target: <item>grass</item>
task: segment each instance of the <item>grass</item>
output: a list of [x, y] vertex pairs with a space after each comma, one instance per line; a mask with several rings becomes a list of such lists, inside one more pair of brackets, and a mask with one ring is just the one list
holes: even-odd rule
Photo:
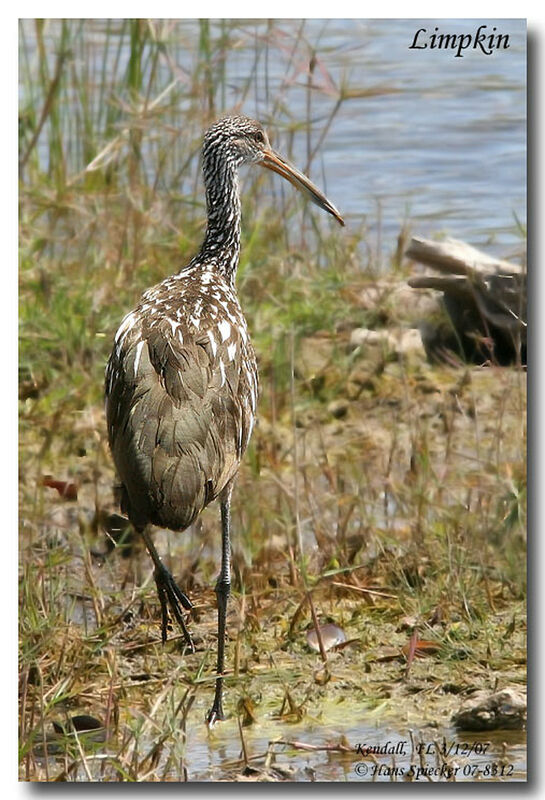
[[[196, 605], [191, 624], [198, 645], [195, 655], [184, 654], [176, 631], [164, 649], [160, 644], [157, 605], [150, 564], [138, 544], [109, 551], [107, 533], [115, 522], [114, 475], [102, 412], [103, 372], [117, 324], [145, 288], [176, 270], [195, 253], [203, 233], [204, 207], [198, 170], [202, 128], [227, 108], [268, 108], [278, 131], [307, 138], [307, 170], [312, 171], [337, 110], [357, 90], [343, 83], [319, 92], [305, 77], [306, 120], [294, 120], [287, 111], [295, 82], [267, 83], [267, 61], [278, 57], [292, 76], [298, 52], [323, 61], [319, 42], [306, 42], [304, 24], [294, 27], [289, 45], [274, 23], [198, 22], [193, 38], [173, 21], [106, 21], [97, 47], [84, 21], [21, 22], [20, 349], [20, 777], [24, 780], [179, 780], [210, 776], [201, 752], [251, 748], [295, 725], [336, 730], [350, 722], [380, 718], [418, 727], [428, 722], [444, 725], [464, 692], [525, 682], [525, 373], [516, 369], [431, 367], [418, 352], [403, 354], [388, 344], [353, 349], [348, 342], [353, 327], [403, 331], [413, 324], [407, 303], [395, 299], [407, 267], [395, 253], [387, 280], [378, 274], [375, 249], [356, 225], [342, 235], [284, 188], [250, 172], [244, 179], [244, 229], [238, 286], [261, 365], [260, 420], [241, 471], [233, 505], [234, 595], [229, 618], [227, 709], [231, 719], [206, 742], [202, 721], [213, 691], [215, 639], [214, 583], [220, 555], [216, 508], [209, 508], [185, 536], [156, 535], [157, 545]], [[321, 657], [308, 649], [305, 635], [314, 615], [342, 626], [351, 645]], [[53, 733], [51, 726], [79, 714], [95, 716], [105, 728], [103, 737]], [[244, 46], [254, 52], [253, 67], [235, 93], [226, 78], [226, 60]], [[438, 651], [407, 666], [401, 651], [413, 631], [440, 644]], [[77, 503], [42, 484], [44, 474], [78, 485]], [[368, 304], [365, 293], [382, 285], [379, 302]], [[241, 765], [223, 768], [222, 776], [240, 777]], [[316, 102], [328, 110], [315, 122]]]

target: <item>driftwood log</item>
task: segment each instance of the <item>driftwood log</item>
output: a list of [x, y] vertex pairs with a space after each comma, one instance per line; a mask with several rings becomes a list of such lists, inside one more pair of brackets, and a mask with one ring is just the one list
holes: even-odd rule
[[471, 363], [489, 362], [502, 365], [526, 363], [526, 305], [527, 293], [525, 269], [519, 265], [492, 257], [461, 241], [450, 239], [438, 242], [414, 237], [405, 253], [406, 257], [432, 268], [442, 274], [416, 276], [407, 281], [411, 287], [417, 289], [435, 289], [442, 292], [444, 305], [452, 324], [451, 330], [425, 323], [421, 329], [424, 346], [431, 359], [449, 360], [448, 351], [453, 351]]

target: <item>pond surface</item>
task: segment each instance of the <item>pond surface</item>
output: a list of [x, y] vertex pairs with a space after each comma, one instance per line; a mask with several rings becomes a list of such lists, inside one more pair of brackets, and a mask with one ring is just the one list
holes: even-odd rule
[[[383, 782], [412, 780], [425, 783], [450, 780], [463, 781], [526, 781], [526, 741], [524, 732], [503, 731], [486, 734], [462, 734], [450, 728], [428, 728], [417, 730], [380, 723], [373, 724], [371, 715], [363, 716], [358, 724], [323, 727], [323, 723], [304, 721], [293, 726], [277, 723], [274, 735], [269, 738], [257, 731], [243, 731], [250, 768], [258, 769], [264, 765], [266, 752], [273, 753], [270, 764], [286, 771], [286, 779], [298, 781]], [[210, 743], [189, 742], [187, 758], [189, 780], [208, 780], [244, 772], [241, 743], [232, 726], [228, 724], [224, 729], [212, 734]], [[351, 751], [345, 752], [339, 746], [350, 745]]]
[[[169, 745], [162, 752], [148, 780], [178, 781], [185, 779], [191, 782], [227, 781], [354, 782], [517, 782], [526, 781], [526, 738], [524, 732], [507, 730], [484, 733], [461, 733], [452, 728], [430, 725], [419, 728], [380, 722], [371, 711], [356, 709], [350, 715], [344, 708], [344, 721], [329, 724], [307, 717], [295, 724], [273, 719], [241, 729], [232, 718], [210, 730], [194, 716], [205, 709], [196, 708], [188, 715], [186, 747], [173, 743], [181, 753], [174, 761], [176, 769], [165, 764]], [[80, 765], [72, 775], [73, 780], [117, 781], [118, 775], [109, 771], [109, 752], [115, 761], [116, 743], [109, 742], [87, 754], [85, 768]], [[48, 767], [51, 775], [56, 775], [63, 757], [54, 738], [48, 738]], [[42, 769], [46, 766], [42, 744], [38, 744], [34, 753]], [[146, 750], [151, 746], [142, 741]]]

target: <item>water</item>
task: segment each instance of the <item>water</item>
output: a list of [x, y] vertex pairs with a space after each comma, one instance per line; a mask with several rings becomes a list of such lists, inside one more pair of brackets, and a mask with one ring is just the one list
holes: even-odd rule
[[[428, 236], [440, 232], [461, 238], [494, 254], [509, 256], [523, 249], [515, 218], [526, 223], [526, 20], [324, 20], [276, 20], [272, 29], [266, 20], [228, 22], [233, 46], [227, 49], [225, 61], [225, 91], [220, 112], [236, 109], [265, 120], [274, 131], [274, 124], [307, 120], [307, 68], [312, 51], [318, 56], [312, 80], [319, 88], [311, 94], [311, 116], [320, 132], [336, 101], [335, 87], [345, 83], [352, 91], [379, 89], [377, 96], [355, 96], [343, 101], [319, 150], [321, 163], [313, 162], [312, 177], [327, 186], [327, 191], [353, 229], [365, 223], [374, 249], [392, 252], [402, 222], [409, 218], [413, 234]], [[510, 36], [510, 47], [487, 56], [479, 50], [465, 50], [463, 58], [455, 58], [450, 50], [408, 50], [418, 28], [456, 34], [474, 33], [481, 23]], [[199, 32], [197, 20], [179, 20], [171, 24], [167, 38], [178, 66], [189, 74], [195, 61]], [[86, 22], [87, 57], [98, 65], [102, 64], [105, 23], [97, 20]], [[307, 142], [304, 128], [293, 139], [293, 160], [305, 167]], [[224, 31], [222, 22], [211, 22], [211, 39], [216, 42]], [[172, 79], [170, 67], [162, 60], [165, 87]], [[33, 27], [29, 20], [24, 28], [32, 51]], [[127, 45], [119, 54], [122, 67], [129, 54]], [[183, 124], [183, 99], [179, 107], [179, 125]], [[110, 62], [116, 57], [115, 47], [110, 43]], [[277, 136], [279, 150], [286, 141]]]
[[[501, 731], [484, 734], [460, 733], [451, 728], [431, 727], [416, 731], [410, 728], [371, 723], [368, 715], [359, 724], [330, 726], [306, 720], [296, 725], [277, 725], [273, 735], [267, 738], [264, 731], [248, 729], [243, 731], [249, 764], [256, 769], [263, 768], [265, 752], [275, 752], [271, 763], [287, 770], [287, 778], [296, 781], [383, 782], [410, 780], [411, 769], [416, 783], [443, 782], [453, 774], [457, 781], [526, 781], [526, 748], [525, 733], [517, 731]], [[224, 728], [206, 739], [202, 735], [188, 744], [186, 760], [189, 780], [229, 779], [243, 771], [240, 733], [227, 723]], [[342, 743], [350, 748], [350, 752], [343, 752], [334, 748]], [[445, 756], [445, 761], [437, 757], [438, 752]]]
[[[400, 93], [352, 101], [345, 108], [328, 145], [328, 171], [332, 195], [343, 197], [343, 208], [351, 215], [370, 214], [377, 199], [382, 205], [385, 237], [394, 236], [408, 208], [413, 231], [426, 236], [441, 230], [482, 247], [492, 240], [492, 250], [505, 251], [521, 242], [514, 229], [514, 213], [524, 222], [526, 185], [525, 83], [526, 65], [525, 26], [523, 21], [482, 21], [510, 34], [512, 48], [486, 56], [475, 50], [459, 59], [441, 50], [412, 51], [407, 49], [416, 29], [434, 26], [425, 20], [375, 20], [354, 25], [339, 24], [330, 32], [331, 40], [341, 43], [350, 29], [354, 41], [361, 36], [364, 46], [350, 57], [356, 60], [365, 86], [383, 82], [399, 89]], [[441, 31], [463, 33], [476, 31], [479, 21], [437, 21]]]
[[[354, 721], [328, 724], [307, 718], [296, 724], [271, 721], [240, 730], [234, 721], [228, 720], [209, 733], [200, 716], [199, 722], [188, 725], [186, 745], [180, 745], [180, 756], [175, 762], [176, 766], [166, 770], [165, 778], [176, 781], [184, 777], [179, 766], [183, 759], [188, 781], [286, 780], [296, 782], [322, 781], [333, 782], [414, 782], [419, 783], [455, 781], [460, 782], [520, 782], [526, 780], [526, 749], [524, 732], [507, 730], [478, 734], [459, 733], [454, 728], [429, 726], [419, 729], [374, 722], [370, 712], [357, 722], [358, 713], [348, 714]], [[115, 762], [116, 742], [107, 743], [86, 756], [87, 771], [80, 764], [71, 779], [81, 781], [118, 779], [117, 773], [110, 774], [110, 755]], [[52, 735], [47, 742], [50, 775], [58, 774], [63, 748]], [[35, 748], [35, 756], [42, 769], [45, 764], [44, 747], [41, 741]], [[157, 767], [157, 775], [163, 775], [166, 755], [163, 751]], [[240, 736], [244, 738], [247, 761], [245, 765]], [[144, 752], [150, 749], [150, 743], [142, 742]]]

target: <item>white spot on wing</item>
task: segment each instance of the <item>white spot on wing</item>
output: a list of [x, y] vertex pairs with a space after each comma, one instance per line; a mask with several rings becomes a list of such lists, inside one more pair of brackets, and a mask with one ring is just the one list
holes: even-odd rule
[[138, 342], [136, 348], [136, 352], [134, 362], [134, 377], [136, 378], [143, 348], [146, 343], [144, 339]]
[[254, 383], [250, 384], [250, 396], [252, 412], [255, 413], [256, 409], [256, 392], [253, 384]]
[[219, 359], [219, 364], [221, 375], [222, 380], [220, 386], [224, 386], [226, 378], [224, 364], [222, 359]]
[[114, 340], [116, 345], [121, 343], [122, 340], [126, 334], [132, 327], [136, 320], [136, 316], [134, 312], [131, 312], [125, 316], [120, 325], [118, 329]]
[[231, 322], [235, 324], [238, 322], [237, 317], [232, 314], [230, 308], [230, 302], [232, 307], [234, 305], [234, 301], [231, 297], [229, 300], [225, 300], [219, 299], [219, 303], [224, 309], [226, 315]]
[[198, 330], [200, 326], [200, 321], [203, 309], [202, 299], [198, 299], [195, 306], [193, 313], [190, 317], [190, 321], [195, 327]]
[[228, 356], [230, 361], [233, 361], [236, 353], [236, 342], [235, 342], [228, 345], [227, 350]]
[[249, 421], [248, 432], [246, 442], [246, 446], [247, 446], [250, 440], [253, 431], [255, 419], [253, 415], [252, 415]]
[[231, 331], [231, 325], [226, 320], [222, 320], [218, 325], [218, 330], [220, 331], [222, 342], [226, 341], [230, 335]]
[[215, 356], [217, 351], [217, 344], [215, 340], [213, 332], [210, 329], [207, 334], [211, 344], [212, 352], [213, 356]]

